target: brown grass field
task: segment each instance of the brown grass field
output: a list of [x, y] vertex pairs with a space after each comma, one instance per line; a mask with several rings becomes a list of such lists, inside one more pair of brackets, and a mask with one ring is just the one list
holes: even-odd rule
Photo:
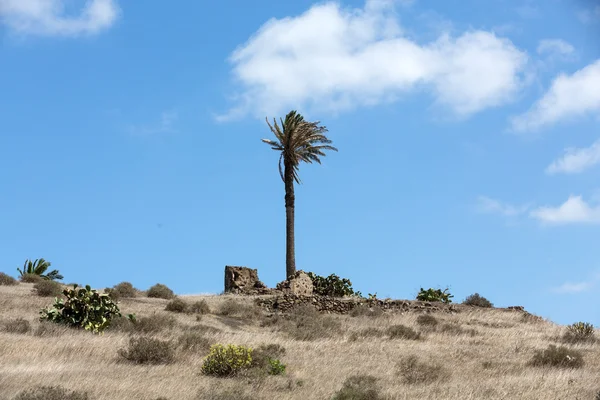
[[[193, 400], [276, 399], [348, 399], [439, 399], [456, 400], [479, 399], [538, 399], [591, 400], [600, 399], [600, 342], [596, 331], [592, 340], [575, 343], [563, 343], [562, 336], [567, 328], [515, 311], [461, 307], [457, 314], [432, 314], [437, 321], [435, 328], [418, 323], [419, 314], [386, 312], [379, 315], [317, 315], [309, 313], [298, 318], [303, 322], [293, 326], [284, 318], [268, 318], [263, 311], [256, 308], [251, 298], [231, 296], [179, 296], [187, 303], [205, 299], [210, 309], [208, 314], [177, 313], [165, 311], [168, 300], [142, 297], [121, 300], [119, 305], [123, 314], [136, 313], [137, 317], [157, 320], [158, 330], [149, 333], [129, 332], [116, 326], [100, 335], [39, 321], [39, 309], [53, 305], [53, 298], [36, 296], [31, 283], [21, 283], [15, 286], [0, 286], [0, 399], [13, 399], [26, 389], [42, 385], [54, 385], [88, 394], [90, 399], [124, 400], [145, 399]], [[288, 366], [284, 376], [249, 374], [226, 378], [211, 377], [201, 374], [202, 359], [208, 354], [208, 345], [216, 343], [243, 345], [253, 347], [263, 344], [278, 344], [286, 349], [281, 361]], [[119, 355], [119, 350], [128, 347], [130, 335], [145, 335], [178, 343], [183, 333], [195, 333], [198, 345], [187, 349], [177, 344], [174, 362], [160, 365], [133, 364]], [[535, 352], [546, 349], [550, 343], [582, 352], [584, 364], [579, 369], [528, 365]], [[355, 375], [372, 375], [370, 394], [341, 396], [339, 392], [347, 378]], [[422, 334], [418, 340], [389, 337], [388, 328], [395, 325], [405, 325]], [[27, 320], [30, 324], [21, 330], [14, 328], [14, 321], [19, 318]], [[175, 324], [169, 327], [160, 316], [173, 316]]]

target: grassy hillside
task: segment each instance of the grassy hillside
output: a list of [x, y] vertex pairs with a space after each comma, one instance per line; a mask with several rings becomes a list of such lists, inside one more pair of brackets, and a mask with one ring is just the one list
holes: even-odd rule
[[[35, 295], [32, 282], [0, 287], [0, 399], [12, 399], [27, 389], [43, 385], [56, 385], [81, 393], [70, 399], [199, 399], [233, 400], [238, 399], [349, 399], [537, 399], [595, 399], [600, 390], [600, 344], [596, 339], [566, 344], [562, 338], [567, 328], [515, 311], [461, 307], [458, 314], [437, 313], [427, 317], [414, 313], [375, 312], [366, 310], [349, 315], [321, 315], [305, 308], [287, 316], [270, 316], [256, 307], [250, 297], [220, 296], [180, 296], [188, 305], [197, 302], [195, 312], [184, 313], [165, 311], [170, 300], [144, 297], [122, 298], [119, 304], [123, 314], [136, 313], [139, 323], [133, 324], [125, 318], [119, 320], [101, 336], [38, 320], [40, 308], [51, 306], [54, 298]], [[255, 348], [265, 344], [278, 351], [278, 358], [287, 366], [285, 375], [273, 376], [251, 369], [231, 378], [208, 377], [200, 372], [205, 357], [214, 343], [243, 345]], [[578, 351], [583, 355], [583, 366], [576, 368], [553, 367], [529, 365], [535, 355], [552, 344]], [[170, 342], [168, 351], [158, 342], [149, 342], [136, 353], [128, 352], [132, 337], [149, 337]], [[135, 364], [145, 358], [168, 361], [164, 364]], [[177, 304], [171, 303], [170, 309], [178, 310]], [[20, 397], [25, 399], [45, 397]]]

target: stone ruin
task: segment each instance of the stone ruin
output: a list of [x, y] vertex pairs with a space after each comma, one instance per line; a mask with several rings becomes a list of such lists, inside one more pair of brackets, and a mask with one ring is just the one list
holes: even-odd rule
[[313, 293], [313, 286], [312, 281], [308, 275], [302, 271], [297, 271], [292, 278], [277, 284], [276, 289], [269, 289], [264, 283], [259, 280], [257, 269], [252, 269], [241, 266], [225, 266], [225, 282], [224, 292], [227, 293], [253, 295], [278, 294], [290, 294], [302, 296], [311, 296]]

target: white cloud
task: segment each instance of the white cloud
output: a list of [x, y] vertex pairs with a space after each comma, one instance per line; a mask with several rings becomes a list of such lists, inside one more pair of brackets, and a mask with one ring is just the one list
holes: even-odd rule
[[598, 140], [589, 147], [577, 149], [575, 148], [569, 148], [565, 150], [565, 154], [547, 167], [546, 171], [548, 174], [563, 173], [579, 173], [595, 165], [600, 163], [600, 140]]
[[600, 224], [600, 206], [591, 206], [583, 200], [581, 196], [570, 196], [566, 202], [557, 207], [540, 207], [530, 212], [530, 217], [538, 220], [543, 223], [556, 225], [577, 223], [582, 224]]
[[512, 129], [518, 132], [532, 131], [555, 123], [559, 121], [591, 113], [596, 113], [600, 116], [600, 59], [577, 71], [571, 75], [561, 74], [554, 80], [549, 90], [533, 106], [529, 111], [512, 119]]
[[600, 21], [600, 5], [598, 5], [593, 8], [585, 9], [587, 10], [582, 10], [577, 13], [577, 15], [581, 22], [586, 23], [584, 24], [589, 24]]
[[137, 135], [149, 135], [165, 133], [174, 133], [175, 131], [174, 125], [177, 121], [179, 117], [178, 113], [175, 111], [165, 111], [161, 113], [158, 123], [151, 125], [132, 125], [128, 126], [127, 130], [132, 134]]
[[545, 39], [541, 40], [537, 48], [537, 53], [541, 55], [547, 54], [551, 57], [569, 58], [575, 52], [575, 48], [569, 43], [564, 40], [560, 39]]
[[516, 216], [523, 214], [530, 208], [530, 205], [524, 205], [518, 206], [512, 205], [484, 196], [479, 196], [477, 200], [477, 208], [480, 212], [489, 213], [499, 214], [507, 217]]
[[566, 282], [561, 285], [556, 287], [551, 290], [557, 293], [566, 294], [580, 293], [588, 291], [594, 288], [600, 281], [600, 273], [597, 273], [589, 279], [585, 281], [579, 282]]
[[237, 106], [219, 119], [240, 117], [249, 113], [262, 118], [266, 115], [277, 114], [290, 108], [307, 107], [335, 112], [392, 101], [403, 94], [419, 89], [426, 89], [432, 92], [437, 104], [447, 107], [456, 114], [463, 117], [511, 101], [524, 84], [524, 74], [528, 57], [508, 40], [486, 31], [468, 31], [457, 37], [442, 35], [434, 42], [422, 45], [404, 36], [394, 12], [392, 0], [367, 0], [364, 9], [344, 9], [334, 2], [314, 6], [300, 16], [269, 20], [245, 43], [234, 51], [230, 58], [233, 65], [233, 74], [242, 89], [236, 96]]
[[57, 36], [73, 36], [81, 34], [92, 34], [97, 33], [111, 26], [116, 21], [119, 10], [115, 0], [88, 0], [78, 15], [67, 15], [65, 9], [68, 1], [64, 0], [0, 0], [0, 20], [16, 33], [27, 34]]

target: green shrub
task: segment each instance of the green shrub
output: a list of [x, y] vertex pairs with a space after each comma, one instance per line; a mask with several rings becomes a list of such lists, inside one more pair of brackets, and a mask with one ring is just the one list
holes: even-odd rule
[[429, 314], [422, 314], [417, 317], [416, 321], [418, 325], [431, 328], [435, 328], [438, 324], [439, 323], [437, 319], [433, 316]]
[[571, 343], [575, 343], [595, 340], [594, 335], [594, 328], [592, 324], [583, 322], [578, 322], [567, 326], [567, 332], [564, 334], [563, 339], [566, 342]]
[[34, 289], [37, 295], [41, 297], [56, 297], [60, 296], [63, 290], [62, 286], [60, 283], [50, 280], [41, 280], [34, 284]]
[[5, 286], [13, 286], [18, 284], [19, 282], [13, 277], [5, 273], [1, 272], [0, 273], [0, 286], [4, 285]]
[[87, 392], [70, 391], [60, 386], [39, 386], [34, 388], [28, 389], [22, 392], [12, 399], [14, 400], [89, 400], [90, 398]]
[[281, 362], [280, 360], [276, 359], [269, 359], [269, 365], [268, 374], [271, 375], [284, 375], [286, 370], [286, 365]]
[[196, 332], [185, 332], [179, 336], [178, 341], [178, 345], [184, 350], [188, 351], [200, 352], [204, 352], [209, 350], [212, 343], [210, 339], [206, 338], [203, 334]]
[[169, 288], [165, 285], [158, 283], [148, 289], [147, 296], [147, 297], [154, 298], [158, 298], [167, 299], [169, 300], [174, 298], [175, 296], [174, 292]]
[[204, 300], [200, 300], [194, 302], [189, 305], [189, 312], [192, 313], [199, 314], [201, 315], [210, 313], [210, 309], [206, 301]]
[[137, 295], [137, 291], [130, 282], [121, 282], [112, 288], [108, 288], [104, 291], [109, 294], [113, 300], [117, 301], [123, 298], [135, 298]]
[[9, 333], [22, 334], [27, 334], [31, 329], [30, 322], [22, 318], [16, 318], [18, 319], [11, 320], [4, 322], [3, 326], [5, 331]]
[[421, 288], [416, 298], [416, 299], [420, 301], [437, 302], [442, 302], [447, 304], [452, 302], [450, 298], [455, 297], [449, 293], [447, 288], [443, 291], [440, 289], [435, 289], [430, 288], [426, 290]]
[[547, 349], [543, 350], [537, 350], [529, 363], [529, 365], [540, 367], [550, 366], [551, 367], [574, 368], [578, 368], [582, 367], [584, 363], [582, 354], [579, 351], [562, 346], [549, 345]]
[[169, 364], [173, 362], [175, 358], [175, 350], [171, 342], [147, 337], [132, 337], [130, 341], [128, 349], [119, 349], [118, 354], [125, 359], [136, 364]]
[[382, 398], [379, 392], [379, 389], [376, 384], [378, 378], [368, 375], [358, 375], [347, 378], [342, 387], [338, 392], [336, 392], [332, 400], [378, 400]]
[[333, 273], [327, 277], [320, 276], [308, 271], [307, 275], [311, 278], [313, 285], [313, 293], [324, 296], [331, 296], [336, 297], [351, 296], [355, 293], [352, 287], [352, 283], [349, 279], [341, 278]]
[[44, 280], [40, 275], [28, 273], [22, 274], [19, 278], [20, 281], [26, 283], [36, 283]]
[[177, 298], [175, 298], [167, 303], [165, 310], [167, 311], [179, 313], [184, 313], [188, 311], [188, 305], [184, 300]]
[[481, 307], [485, 308], [489, 308], [493, 307], [493, 305], [489, 300], [484, 297], [479, 295], [478, 293], [474, 293], [466, 298], [463, 302], [463, 304], [473, 306]]
[[104, 329], [108, 327], [114, 317], [121, 316], [119, 308], [107, 294], [101, 294], [94, 290], [88, 285], [84, 288], [78, 288], [75, 286], [71, 289], [68, 288], [63, 291], [66, 301], [62, 299], [56, 299], [53, 307], [49, 309], [42, 309], [40, 319], [75, 327], [81, 327], [94, 333], [103, 333]]
[[221, 344], [216, 344], [211, 346], [209, 355], [204, 359], [202, 367], [202, 372], [207, 375], [212, 375], [221, 377], [234, 375], [252, 366], [252, 349], [246, 347], [229, 344], [225, 346]]
[[420, 333], [415, 331], [413, 328], [403, 325], [393, 325], [388, 328], [387, 332], [390, 339], [399, 339], [416, 340], [420, 339], [421, 335]]
[[412, 385], [417, 384], [429, 384], [437, 381], [446, 380], [450, 373], [440, 365], [436, 363], [428, 363], [420, 361], [416, 356], [410, 356], [401, 360], [397, 365], [398, 371], [403, 383]]

